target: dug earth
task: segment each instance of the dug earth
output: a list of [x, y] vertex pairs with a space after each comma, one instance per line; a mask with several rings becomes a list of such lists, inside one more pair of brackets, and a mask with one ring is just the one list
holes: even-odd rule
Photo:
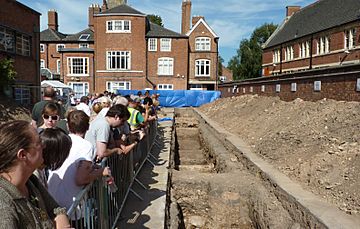
[[241, 138], [251, 146], [253, 152], [259, 155], [293, 180], [302, 185], [304, 189], [309, 190], [348, 214], [355, 215], [360, 215], [360, 107], [360, 103], [329, 100], [325, 99], [315, 102], [304, 101], [300, 99], [289, 102], [285, 102], [276, 97], [263, 97], [255, 95], [246, 95], [230, 98], [223, 98], [198, 108], [210, 118], [218, 123], [225, 129]]

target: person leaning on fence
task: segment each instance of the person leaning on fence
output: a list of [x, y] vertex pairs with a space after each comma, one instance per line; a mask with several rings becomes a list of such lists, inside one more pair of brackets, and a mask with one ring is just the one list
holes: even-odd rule
[[126, 107], [120, 104], [118, 104], [111, 107], [107, 113], [105, 117], [100, 116], [93, 120], [90, 124], [89, 130], [86, 132], [85, 139], [92, 143], [93, 146], [96, 150], [96, 154], [99, 159], [109, 156], [115, 153], [119, 154], [124, 153], [122, 149], [118, 148], [114, 148], [110, 149], [107, 146], [109, 142], [111, 133], [111, 128], [116, 128], [122, 125], [130, 116], [130, 115]]
[[56, 94], [55, 89], [49, 86], [44, 89], [43, 100], [39, 102], [36, 103], [33, 108], [32, 111], [31, 118], [32, 116], [32, 124], [34, 127], [39, 126], [42, 120], [42, 112], [45, 105], [50, 102], [54, 102], [58, 107], [59, 113], [60, 118], [64, 118], [65, 111], [64, 107], [57, 103], [55, 99], [56, 98]]
[[[70, 153], [63, 164], [58, 168], [49, 172], [48, 187], [50, 193], [59, 204], [61, 206], [69, 209], [77, 195], [79, 191], [81, 191], [84, 185], [86, 185], [103, 176], [111, 176], [111, 170], [107, 167], [103, 168], [95, 166], [92, 162], [95, 158], [95, 155], [93, 145], [88, 141], [83, 138], [89, 127], [89, 117], [84, 111], [76, 110], [68, 114], [67, 121], [68, 119], [69, 135], [73, 143], [71, 147]], [[78, 220], [76, 219], [72, 217], [72, 220]]]
[[[140, 111], [136, 109], [139, 105], [140, 107], [140, 100], [137, 98], [134, 99], [128, 98], [129, 105], [128, 106], [128, 110], [130, 113], [130, 118], [127, 120], [130, 125], [131, 130], [134, 130], [139, 129], [145, 126], [147, 119], [146, 112], [144, 117]], [[149, 112], [149, 108], [147, 105], [145, 108], [147, 113]]]
[[13, 121], [0, 125], [0, 212], [0, 228], [19, 228], [30, 229], [57, 228], [68, 228], [70, 225], [64, 208], [60, 208], [56, 202], [51, 196], [46, 189], [33, 174], [36, 169], [43, 164], [42, 149], [43, 147], [36, 129], [30, 125], [28, 121]]

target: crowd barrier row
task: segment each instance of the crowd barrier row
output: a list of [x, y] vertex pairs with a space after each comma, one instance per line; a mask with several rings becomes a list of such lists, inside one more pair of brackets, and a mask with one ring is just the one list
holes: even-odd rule
[[74, 228], [80, 229], [84, 228], [89, 229], [102, 229], [115, 228], [126, 202], [127, 198], [130, 193], [134, 194], [136, 197], [142, 200], [142, 197], [135, 192], [132, 188], [132, 186], [135, 182], [145, 189], [148, 189], [136, 178], [145, 163], [148, 162], [155, 166], [151, 159], [156, 160], [156, 158], [151, 154], [151, 150], [155, 144], [158, 145], [156, 138], [158, 134], [157, 121], [152, 121], [145, 130], [146, 134], [144, 138], [136, 145], [132, 151], [125, 155], [113, 155], [102, 160], [101, 165], [103, 167], [107, 166], [111, 169], [114, 180], [118, 188], [116, 192], [111, 192], [111, 190], [103, 179], [99, 179], [88, 185], [76, 196], [72, 205], [68, 210], [68, 215], [72, 222]]

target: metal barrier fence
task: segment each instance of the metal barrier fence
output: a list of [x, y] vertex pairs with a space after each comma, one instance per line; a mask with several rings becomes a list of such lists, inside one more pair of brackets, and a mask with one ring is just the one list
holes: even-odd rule
[[110, 167], [115, 183], [119, 189], [115, 192], [111, 192], [105, 181], [103, 179], [99, 179], [85, 187], [82, 191], [78, 193], [74, 202], [67, 212], [72, 222], [72, 227], [79, 229], [85, 228], [89, 229], [98, 228], [102, 229], [115, 228], [118, 220], [125, 205], [127, 198], [130, 193], [134, 194], [136, 197], [142, 200], [142, 197], [135, 192], [132, 188], [132, 186], [135, 182], [145, 189], [148, 189], [136, 178], [145, 163], [148, 162], [155, 166], [149, 158], [157, 159], [151, 154], [151, 150], [154, 144], [159, 144], [156, 142], [157, 132], [157, 122], [153, 120], [145, 130], [146, 134], [144, 138], [137, 144], [132, 151], [125, 155], [113, 155], [102, 160], [101, 165], [102, 167], [106, 166]]

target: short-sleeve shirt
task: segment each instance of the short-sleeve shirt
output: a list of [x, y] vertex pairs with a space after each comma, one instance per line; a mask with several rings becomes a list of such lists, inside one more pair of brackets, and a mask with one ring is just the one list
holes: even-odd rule
[[105, 117], [97, 117], [97, 118], [93, 120], [90, 124], [89, 130], [86, 132], [85, 139], [91, 143], [96, 151], [96, 142], [102, 142], [106, 144], [109, 142], [111, 128], [109, 123], [108, 122]]

